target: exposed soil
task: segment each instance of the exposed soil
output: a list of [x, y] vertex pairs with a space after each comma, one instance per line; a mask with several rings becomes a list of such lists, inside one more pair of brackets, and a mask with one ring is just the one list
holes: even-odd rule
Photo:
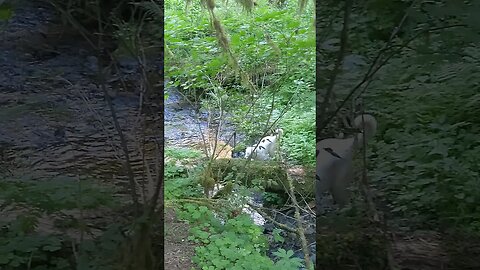
[[185, 222], [179, 221], [176, 217], [174, 210], [170, 208], [166, 208], [165, 211], [165, 259], [165, 269], [178, 270], [189, 270], [193, 266], [191, 259], [194, 255], [194, 251], [195, 245], [188, 241], [187, 239], [189, 232], [189, 226]]
[[396, 235], [393, 245], [393, 256], [397, 264], [404, 270], [425, 269], [452, 269], [447, 267], [449, 261], [447, 252], [443, 246], [443, 241], [440, 234], [432, 231], [418, 231], [410, 234]]

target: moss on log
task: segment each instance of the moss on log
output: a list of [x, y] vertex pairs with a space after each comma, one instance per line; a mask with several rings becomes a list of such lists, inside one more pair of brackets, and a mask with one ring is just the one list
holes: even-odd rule
[[295, 191], [303, 196], [311, 198], [314, 197], [314, 176], [315, 174], [313, 166], [294, 169], [285, 169], [280, 163], [273, 161], [257, 161], [253, 160], [249, 161], [245, 159], [217, 159], [212, 162], [211, 169], [216, 182], [223, 182], [234, 181], [239, 184], [249, 187], [256, 186], [262, 187], [268, 191], [280, 193], [286, 193], [288, 175], [292, 178]]

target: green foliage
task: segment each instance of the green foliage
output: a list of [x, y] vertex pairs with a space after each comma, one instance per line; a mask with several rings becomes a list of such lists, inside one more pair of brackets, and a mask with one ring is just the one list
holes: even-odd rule
[[220, 50], [216, 45], [216, 39], [211, 29], [207, 13], [197, 9], [191, 9], [188, 15], [182, 10], [177, 8], [182, 6], [180, 2], [166, 1], [165, 6], [166, 16], [170, 18], [165, 23], [165, 39], [168, 47], [174, 54], [173, 58], [166, 56], [165, 62], [166, 74], [167, 77], [176, 78], [176, 80], [171, 82], [187, 91], [198, 89], [209, 88], [208, 76], [213, 77], [226, 63], [223, 56], [220, 54]]
[[[104, 206], [113, 207], [119, 203], [112, 197], [112, 189], [96, 185], [88, 181], [79, 182], [66, 178], [59, 178], [47, 181], [35, 181], [1, 180], [0, 185], [0, 200], [4, 206], [10, 205], [17, 207], [22, 206], [25, 210], [22, 215], [18, 215], [13, 220], [0, 222], [0, 268], [13, 270], [28, 269], [73, 269], [75, 264], [74, 255], [71, 249], [72, 239], [60, 232], [67, 227], [76, 227], [81, 230], [85, 230], [81, 220], [69, 217], [55, 219], [54, 225], [58, 228], [58, 233], [49, 233], [41, 232], [40, 216], [44, 213], [51, 214], [70, 209], [93, 209]], [[119, 242], [112, 243], [113, 239], [124, 239], [117, 224], [106, 228], [104, 234], [94, 241], [86, 240], [78, 245], [78, 254], [77, 269], [111, 269], [105, 267], [112, 263], [108, 260], [118, 249]], [[84, 263], [88, 263], [91, 267], [85, 268]]]
[[0, 2], [0, 22], [4, 21], [8, 21], [13, 15], [13, 12], [11, 4], [6, 3], [5, 4], [3, 0], [1, 1]]
[[165, 178], [168, 179], [172, 179], [176, 177], [184, 176], [186, 174], [187, 170], [182, 166], [177, 166], [173, 164], [169, 163], [167, 163], [166, 165], [165, 163], [164, 174]]
[[[200, 269], [293, 269], [297, 269], [303, 265], [301, 259], [293, 257], [293, 251], [278, 250], [274, 255], [278, 258], [272, 261], [266, 254], [268, 245], [262, 228], [254, 224], [248, 215], [242, 214], [232, 218], [226, 218], [236, 211], [230, 210], [232, 204], [228, 203], [224, 204], [222, 208], [214, 213], [211, 209], [195, 204], [185, 203], [177, 211], [178, 218], [187, 221], [190, 225], [190, 235], [188, 239], [197, 244], [193, 260]], [[165, 200], [173, 200], [188, 197], [198, 197], [202, 193], [197, 182], [186, 176], [169, 174], [169, 177], [165, 183]], [[275, 241], [284, 241], [280, 234], [276, 231]], [[166, 168], [175, 165], [173, 160]], [[236, 194], [244, 194], [241, 190]]]
[[86, 181], [78, 182], [74, 180], [65, 178], [59, 178], [46, 181], [29, 181], [3, 180], [0, 184], [0, 200], [4, 201], [8, 204], [12, 203], [23, 204], [43, 210], [49, 213], [65, 209], [75, 209], [79, 208], [86, 209], [92, 209], [101, 206], [113, 206], [115, 202], [113, 198], [111, 189], [107, 189]]
[[285, 199], [279, 196], [278, 194], [270, 192], [264, 192], [263, 194], [263, 198], [266, 204], [279, 205], [281, 205], [285, 203]]
[[[334, 91], [340, 101], [362, 79], [373, 60], [407, 12], [404, 24], [382, 56], [384, 58], [398, 50], [375, 76], [363, 96], [367, 111], [371, 111], [379, 120], [379, 131], [371, 147], [369, 174], [380, 192], [379, 197], [385, 200], [396, 218], [408, 219], [410, 227], [450, 228], [454, 227], [469, 231], [479, 231], [479, 210], [478, 205], [480, 198], [478, 141], [480, 106], [478, 93], [480, 52], [477, 45], [480, 40], [478, 18], [471, 15], [480, 12], [479, 1], [452, 2], [443, 0], [426, 2], [400, 1], [368, 0], [366, 5], [358, 3], [353, 5], [348, 42], [351, 52], [347, 53], [343, 72], [338, 75]], [[342, 20], [340, 15], [330, 20], [329, 16], [344, 6], [327, 1], [321, 5], [324, 16], [320, 22], [323, 28], [321, 39], [322, 49], [319, 53], [321, 63], [333, 63], [340, 46], [338, 38]], [[322, 73], [329, 75], [333, 66], [325, 64], [320, 67]], [[319, 86], [324, 91], [327, 87], [328, 80], [324, 80]]]
[[[165, 25], [165, 40], [171, 54], [167, 54], [165, 67], [167, 76], [173, 80], [169, 82], [190, 96], [212, 97], [211, 93], [222, 93], [224, 109], [229, 113], [228, 120], [249, 137], [248, 142], [258, 139], [266, 128], [266, 122], [270, 123], [282, 115], [282, 111], [287, 108], [286, 122], [281, 119], [277, 125], [291, 135], [285, 139], [290, 142], [285, 149], [290, 160], [299, 163], [312, 163], [314, 159], [312, 149], [314, 134], [314, 113], [315, 102], [314, 87], [315, 39], [312, 20], [313, 16], [313, 9], [309, 8], [299, 16], [296, 3], [289, 3], [286, 8], [279, 9], [263, 1], [259, 1], [251, 14], [238, 14], [241, 10], [241, 6], [221, 4], [215, 9], [216, 15], [224, 26], [229, 37], [231, 49], [241, 67], [241, 71], [245, 73], [260, 91], [253, 95], [246, 89], [237, 70], [231, 66], [226, 54], [219, 46], [207, 12], [194, 6], [186, 13], [181, 7], [183, 2], [171, 0], [165, 3], [165, 11], [168, 18]], [[292, 120], [301, 118], [301, 123]], [[256, 104], [250, 110], [253, 100]]]
[[283, 185], [281, 181], [288, 178], [287, 177], [285, 170], [274, 161], [249, 161], [246, 159], [237, 159], [233, 160], [223, 159], [218, 159], [211, 163], [210, 169], [217, 180], [221, 182], [226, 181], [235, 181], [239, 184], [246, 187], [261, 188], [259, 189], [272, 188], [282, 186], [280, 190], [283, 190]]
[[169, 158], [165, 165], [165, 170], [164, 175], [166, 179], [172, 179], [178, 177], [186, 176], [187, 171], [184, 165], [186, 165], [189, 163], [202, 157], [202, 153], [196, 150], [185, 148], [180, 148], [174, 147], [176, 148], [165, 148], [165, 156]]
[[121, 247], [125, 242], [126, 238], [122, 230], [125, 230], [122, 225], [116, 224], [110, 224], [104, 229], [103, 233], [94, 239], [87, 239], [77, 244], [75, 254], [72, 248], [72, 243], [77, 242], [63, 234], [48, 234], [36, 232], [36, 227], [40, 224], [37, 215], [27, 214], [18, 217], [10, 222], [0, 221], [0, 269], [16, 270], [31, 269], [52, 269], [50, 270], [84, 269], [107, 270], [120, 269], [118, 263], [121, 253]]
[[278, 251], [272, 253], [278, 258], [278, 260], [273, 267], [273, 269], [280, 269], [277, 267], [281, 267], [281, 269], [298, 269], [304, 266], [301, 259], [295, 257], [291, 257], [295, 254], [294, 253], [291, 249], [287, 251], [283, 249], [279, 249]]
[[0, 266], [7, 267], [4, 269], [26, 269], [27, 265], [34, 265], [35, 267], [30, 269], [56, 269], [60, 270], [67, 269], [71, 269], [71, 265], [69, 261], [55, 254], [58, 250], [62, 249], [61, 238], [49, 235], [47, 236], [40, 235], [22, 236], [18, 236], [6, 235], [9, 237], [0, 237]]
[[164, 191], [165, 195], [165, 200], [171, 200], [188, 197], [198, 197], [202, 194], [202, 190], [197, 181], [190, 178], [182, 178], [178, 177], [171, 181], [166, 182]]
[[[480, 201], [479, 174], [479, 155], [480, 146], [477, 135], [479, 131], [478, 102], [478, 86], [480, 82], [476, 74], [480, 71], [478, 67], [478, 48], [468, 47], [462, 49], [463, 58], [445, 53], [434, 57], [415, 54], [406, 54], [395, 59], [380, 75], [382, 82], [373, 83], [372, 99], [371, 103], [373, 108], [378, 108], [381, 124], [380, 141], [376, 146], [375, 170], [371, 173], [378, 185], [384, 187], [392, 210], [399, 215], [408, 216], [412, 222], [423, 223], [427, 222], [432, 226], [462, 227], [467, 230], [480, 231], [480, 218], [478, 205]], [[446, 41], [439, 37], [434, 40], [441, 47]], [[380, 90], [388, 83], [388, 91]], [[431, 64], [424, 66], [425, 61]], [[459, 51], [455, 47], [451, 51]]]
[[353, 207], [341, 212], [317, 217], [317, 226], [322, 229], [318, 231], [316, 236], [317, 242], [316, 250], [317, 268], [324, 269], [351, 269], [352, 265], [365, 269], [385, 269], [387, 261], [386, 244], [387, 240], [378, 227], [369, 220], [367, 213], [359, 208]]
[[261, 227], [254, 224], [248, 215], [242, 214], [222, 222], [206, 207], [186, 204], [179, 213], [179, 218], [188, 220], [191, 225], [191, 235], [189, 239], [201, 245], [196, 248], [196, 253], [193, 261], [202, 269], [213, 269], [217, 270], [226, 269], [260, 269], [264, 270], [273, 269], [297, 269], [303, 266], [301, 260], [297, 258], [292, 258], [294, 251], [286, 251], [281, 249], [273, 254], [279, 259], [273, 261], [265, 255], [267, 244], [266, 238], [263, 234]]
[[189, 149], [181, 148], [165, 148], [165, 155], [169, 161], [165, 163], [164, 171], [165, 183], [164, 191], [165, 195], [165, 201], [188, 197], [197, 197], [202, 194], [202, 190], [197, 181], [191, 178], [186, 168], [183, 164], [199, 158], [202, 156], [201, 152]]
[[102, 270], [100, 269], [110, 270], [119, 269], [118, 263], [120, 259], [122, 247], [127, 239], [122, 232], [124, 229], [120, 224], [112, 224], [107, 226], [101, 236], [94, 240], [85, 240], [78, 246], [79, 254], [77, 264], [77, 269], [89, 269]]
[[15, 220], [8, 222], [0, 222], [0, 268], [7, 267], [4, 269], [26, 269], [27, 265], [35, 266], [31, 269], [71, 269], [69, 261], [63, 258], [55, 256], [63, 248], [62, 243], [63, 239], [59, 236], [51, 235], [43, 235], [32, 233], [37, 225], [37, 220], [36, 216], [26, 215], [17, 217]]
[[[281, 140], [281, 145], [282, 153], [286, 153], [286, 158], [293, 163], [306, 164], [314, 164], [315, 160], [314, 151], [315, 141], [315, 92], [299, 92], [295, 94], [292, 92], [293, 102], [289, 104], [276, 98], [278, 102], [272, 107], [272, 102], [273, 96], [269, 95], [265, 95], [258, 100], [258, 105], [253, 108], [248, 115], [255, 121], [245, 121], [245, 112], [249, 110], [249, 103], [244, 102], [245, 97], [238, 95], [232, 95], [228, 108], [236, 113], [232, 113], [232, 120], [240, 130], [244, 131], [249, 139], [244, 143], [247, 145], [254, 145], [263, 135], [266, 128], [266, 123], [272, 123], [273, 120], [280, 119], [272, 130], [276, 129], [276, 127], [284, 129], [284, 134]], [[282, 116], [283, 106], [287, 107]], [[272, 134], [268, 131], [267, 135]]]
[[166, 148], [165, 151], [165, 155], [174, 159], [180, 160], [185, 159], [191, 159], [198, 158], [202, 156], [202, 153], [199, 151], [186, 148]]
[[288, 152], [288, 158], [301, 163], [302, 164], [315, 164], [315, 144], [316, 137], [315, 130], [315, 120], [315, 109], [314, 107], [307, 109], [303, 108], [301, 109], [297, 107], [288, 112], [282, 120], [280, 125], [284, 128], [285, 135], [281, 145], [287, 154]]

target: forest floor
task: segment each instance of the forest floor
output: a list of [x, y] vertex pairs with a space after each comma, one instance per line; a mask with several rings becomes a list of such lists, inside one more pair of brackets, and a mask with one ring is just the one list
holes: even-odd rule
[[185, 223], [178, 220], [173, 209], [169, 208], [165, 208], [165, 253], [165, 269], [180, 270], [190, 270], [193, 266], [191, 259], [194, 255], [194, 245], [187, 240], [189, 230], [189, 226]]

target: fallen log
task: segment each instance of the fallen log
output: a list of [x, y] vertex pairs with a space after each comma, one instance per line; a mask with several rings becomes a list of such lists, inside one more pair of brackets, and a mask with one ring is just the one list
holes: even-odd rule
[[233, 181], [236, 183], [249, 187], [259, 187], [263, 188], [267, 191], [278, 193], [287, 193], [287, 177], [292, 177], [294, 188], [296, 192], [305, 197], [314, 198], [315, 170], [314, 166], [297, 166], [290, 168], [283, 167], [282, 164], [275, 161], [260, 161], [241, 159], [219, 159], [212, 161], [210, 168], [216, 183], [221, 183]]

